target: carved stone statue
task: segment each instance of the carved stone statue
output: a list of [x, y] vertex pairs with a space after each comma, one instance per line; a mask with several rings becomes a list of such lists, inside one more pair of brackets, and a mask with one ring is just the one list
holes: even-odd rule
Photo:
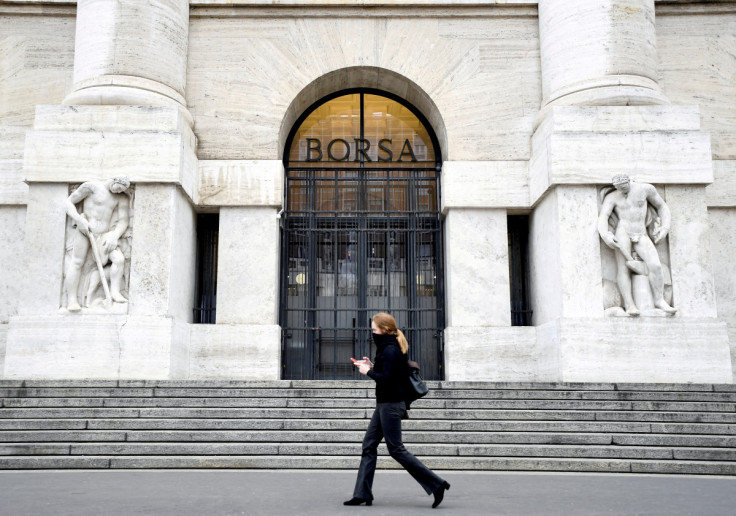
[[671, 219], [669, 208], [651, 184], [634, 182], [625, 174], [613, 176], [612, 187], [605, 188], [602, 192], [602, 203], [597, 225], [600, 236], [607, 246], [614, 250], [617, 270], [616, 280], [624, 306], [625, 314], [629, 316], [638, 316], [641, 312], [634, 300], [638, 285], [646, 286], [646, 282], [640, 281], [637, 276], [648, 279], [652, 306], [670, 316], [677, 311], [664, 300], [664, 276], [662, 264], [655, 245], [664, 239], [669, 232]]
[[[130, 224], [130, 198], [128, 192], [131, 183], [125, 176], [102, 181], [86, 182], [74, 190], [65, 202], [66, 212], [73, 222], [74, 229], [69, 237], [70, 251], [64, 283], [64, 289], [66, 296], [66, 308], [71, 312], [81, 311], [79, 300], [80, 281], [85, 264], [91, 263], [86, 271], [84, 285], [86, 292], [83, 301], [85, 307], [89, 307], [94, 293], [102, 283], [106, 307], [110, 309], [113, 303], [127, 303], [121, 291], [126, 259], [122, 238]], [[81, 202], [81, 210], [76, 209]]]

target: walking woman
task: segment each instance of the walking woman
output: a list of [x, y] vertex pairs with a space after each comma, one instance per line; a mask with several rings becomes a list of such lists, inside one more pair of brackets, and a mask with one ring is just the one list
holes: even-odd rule
[[343, 505], [371, 505], [373, 499], [372, 486], [376, 466], [378, 445], [384, 437], [391, 457], [404, 467], [428, 494], [434, 494], [434, 502], [431, 508], [436, 508], [442, 501], [446, 490], [450, 489], [450, 484], [435, 474], [408, 451], [403, 445], [401, 435], [401, 421], [406, 412], [404, 393], [405, 385], [409, 372], [407, 361], [408, 344], [402, 332], [398, 330], [394, 318], [387, 313], [378, 313], [372, 319], [373, 340], [378, 348], [374, 364], [366, 356], [361, 360], [352, 360], [362, 374], [367, 375], [376, 382], [376, 407], [366, 432], [362, 446], [362, 456], [352, 500], [345, 501]]

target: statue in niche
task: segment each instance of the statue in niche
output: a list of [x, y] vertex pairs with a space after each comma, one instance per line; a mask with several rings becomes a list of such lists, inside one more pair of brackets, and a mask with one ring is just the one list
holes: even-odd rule
[[601, 238], [608, 247], [614, 250], [616, 265], [616, 282], [623, 304], [623, 310], [614, 310], [611, 315], [638, 316], [642, 313], [634, 298], [638, 298], [638, 305], [648, 305], [646, 315], [672, 315], [677, 311], [664, 299], [665, 281], [665, 273], [657, 250], [655, 246], [666, 237], [669, 232], [671, 218], [669, 209], [652, 184], [633, 182], [625, 173], [613, 176], [612, 187], [605, 187], [601, 192], [602, 202], [597, 228]]
[[[67, 249], [67, 263], [64, 285], [67, 311], [80, 312], [80, 297], [85, 308], [91, 308], [103, 302], [107, 310], [112, 310], [115, 304], [128, 303], [123, 293], [123, 280], [126, 273], [126, 263], [130, 256], [130, 231], [132, 215], [132, 197], [129, 178], [117, 177], [106, 181], [95, 181], [85, 182], [73, 191], [65, 202], [66, 212], [71, 220], [72, 226]], [[104, 294], [104, 299], [98, 293], [100, 285]]]

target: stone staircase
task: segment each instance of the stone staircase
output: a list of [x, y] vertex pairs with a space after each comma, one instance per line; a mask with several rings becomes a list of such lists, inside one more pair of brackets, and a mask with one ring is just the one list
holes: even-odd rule
[[[357, 469], [361, 440], [374, 404], [372, 381], [11, 381], [0, 382], [0, 469], [133, 468], [270, 468]], [[736, 475], [736, 385], [604, 384], [430, 382], [430, 396], [414, 404], [402, 435], [407, 448], [433, 469], [556, 471]], [[382, 444], [379, 468], [397, 468]]]

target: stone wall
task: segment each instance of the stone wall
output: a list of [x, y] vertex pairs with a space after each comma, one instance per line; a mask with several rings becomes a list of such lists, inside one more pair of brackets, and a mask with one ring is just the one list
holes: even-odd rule
[[[442, 211], [446, 218], [448, 330], [445, 337], [448, 378], [467, 380], [607, 380], [646, 378], [645, 363], [669, 348], [656, 337], [669, 321], [692, 344], [670, 354], [667, 372], [651, 377], [656, 381], [730, 379], [701, 362], [690, 376], [681, 366], [701, 356], [720, 361], [719, 349], [696, 354], [703, 344], [694, 329], [729, 347], [736, 367], [736, 305], [732, 259], [736, 229], [736, 8], [731, 3], [569, 0], [566, 8], [591, 20], [573, 47], [565, 44], [571, 22], [553, 1], [431, 2], [419, 8], [409, 0], [381, 2], [368, 9], [353, 2], [273, 2], [189, 1], [165, 0], [151, 4], [47, 0], [0, 1], [0, 233], [5, 243], [0, 259], [0, 378], [7, 369], [6, 345], [17, 378], [29, 371], [17, 343], [23, 339], [61, 367], [36, 369], [37, 375], [95, 377], [277, 378], [279, 374], [278, 281], [278, 214], [284, 194], [282, 160], [286, 135], [301, 112], [323, 96], [346, 87], [375, 87], [401, 96], [420, 107], [439, 136], [443, 158]], [[77, 328], [57, 313], [64, 237], [52, 228], [64, 222], [58, 205], [71, 183], [128, 173], [136, 184], [137, 207], [129, 314], [106, 321], [93, 317]], [[617, 171], [656, 185], [675, 214], [668, 247], [678, 319], [645, 324], [603, 319], [602, 272], [611, 260], [595, 232], [597, 191]], [[221, 212], [218, 326], [191, 326], [196, 211], [213, 209]], [[530, 213], [534, 328], [511, 328], [505, 223], [508, 212]], [[625, 332], [648, 335], [652, 352], [620, 352]], [[618, 364], [618, 377], [604, 376], [601, 356]], [[80, 363], [72, 339], [85, 341], [90, 358]], [[139, 8], [156, 12], [138, 24]], [[150, 57], [160, 51], [168, 56], [162, 66]], [[55, 335], [64, 344], [54, 347], [43, 340]], [[94, 348], [100, 327], [109, 334]], [[636, 378], [625, 376], [626, 368], [639, 371]]]

